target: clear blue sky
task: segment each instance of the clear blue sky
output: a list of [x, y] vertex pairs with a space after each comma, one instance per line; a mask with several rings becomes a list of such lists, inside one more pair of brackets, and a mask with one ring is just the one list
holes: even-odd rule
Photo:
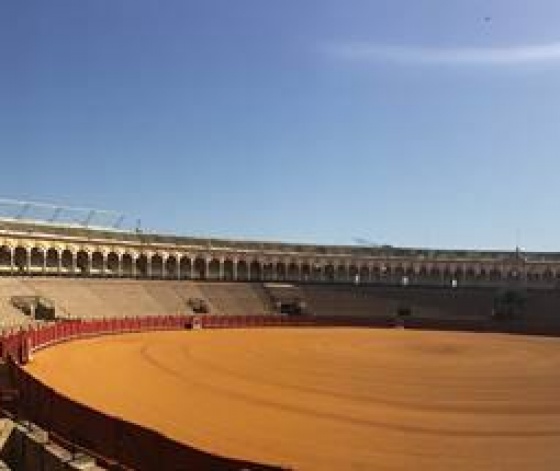
[[392, 245], [511, 249], [517, 243], [529, 250], [560, 250], [560, 3], [556, 0], [419, 0], [354, 1], [156, 0], [5, 0], [0, 3], [0, 160], [3, 175], [0, 196], [120, 210], [150, 229], [184, 234], [327, 243], [353, 243], [355, 237]]

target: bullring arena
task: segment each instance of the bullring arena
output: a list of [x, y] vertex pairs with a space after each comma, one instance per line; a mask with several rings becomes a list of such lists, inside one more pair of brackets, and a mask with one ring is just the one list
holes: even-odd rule
[[543, 253], [426, 250], [389, 247], [320, 246], [178, 237], [7, 219], [0, 224], [0, 301], [2, 372], [3, 445], [1, 455], [7, 469], [398, 469], [559, 469], [560, 413], [557, 402], [559, 388], [560, 334], [560, 256]]
[[134, 334], [67, 343], [38, 354], [27, 370], [62, 393], [102, 411], [155, 429], [184, 443], [212, 453], [289, 468], [317, 470], [330, 469], [559, 469], [560, 457], [556, 448], [560, 439], [560, 409], [558, 405], [560, 354], [560, 341], [556, 339], [485, 334], [340, 328], [276, 329], [271, 328]]

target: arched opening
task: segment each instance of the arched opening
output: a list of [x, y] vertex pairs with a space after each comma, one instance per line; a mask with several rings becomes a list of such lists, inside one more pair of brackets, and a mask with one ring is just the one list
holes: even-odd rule
[[30, 259], [30, 264], [31, 272], [34, 273], [42, 272], [44, 268], [45, 264], [45, 255], [43, 249], [35, 247], [31, 250]]
[[197, 257], [194, 262], [194, 277], [201, 280], [206, 279], [207, 275], [207, 267], [206, 262], [203, 258], [199, 257]]
[[502, 278], [502, 276], [500, 270], [496, 268], [494, 268], [490, 271], [489, 275], [490, 281], [496, 282], [501, 280]]
[[390, 282], [391, 279], [393, 275], [392, 271], [393, 269], [391, 265], [382, 265], [380, 268], [381, 281], [386, 282], [384, 283]]
[[374, 282], [379, 282], [381, 279], [381, 274], [382, 276], [381, 270], [381, 266], [377, 265], [376, 265], [372, 268], [371, 275], [371, 281]]
[[160, 254], [156, 254], [151, 257], [151, 264], [150, 277], [153, 278], [163, 278], [164, 268], [164, 264], [162, 256]]
[[413, 267], [408, 265], [403, 265], [401, 268], [401, 273], [402, 273], [397, 281], [401, 286], [407, 286], [414, 282], [415, 277], [415, 273]]
[[119, 267], [119, 255], [114, 252], [110, 252], [107, 257], [107, 261], [106, 274], [109, 276], [119, 276], [120, 272]]
[[507, 277], [508, 281], [514, 282], [518, 281], [520, 277], [520, 273], [519, 272], [516, 268], [511, 268], [507, 270]]
[[181, 257], [179, 262], [180, 276], [181, 279], [187, 279], [191, 278], [191, 273], [192, 263], [190, 258], [186, 256], [182, 256], [184, 257]]
[[77, 257], [76, 261], [78, 270], [82, 275], [89, 275], [90, 271], [90, 257], [88, 253], [84, 251], [80, 251], [77, 253]]
[[348, 281], [348, 274], [347, 267], [344, 265], [341, 265], [341, 264], [337, 266], [336, 273], [336, 281], [340, 282], [344, 282]]
[[224, 280], [230, 281], [234, 280], [234, 262], [230, 259], [226, 259], [223, 264], [223, 268]]
[[16, 249], [14, 252], [14, 265], [19, 273], [23, 273], [23, 272], [27, 271], [27, 267], [29, 260], [29, 252], [23, 247], [16, 247]]
[[448, 286], [450, 285], [454, 288], [460, 285], [459, 284], [464, 282], [465, 276], [465, 272], [462, 267], [458, 267], [452, 265], [452, 266], [448, 267], [444, 274], [444, 284]]
[[46, 254], [46, 268], [49, 273], [58, 273], [59, 267], [59, 254], [57, 250], [53, 248], [49, 248]]
[[99, 276], [103, 275], [105, 266], [105, 261], [104, 254], [98, 251], [94, 251], [92, 255], [91, 262], [91, 268], [90, 272], [95, 275]]
[[176, 256], [170, 255], [165, 262], [165, 272], [164, 276], [167, 278], [171, 278], [174, 279], [178, 277], [178, 265], [179, 267], [178, 261]]
[[27, 271], [28, 267], [29, 253], [24, 247], [18, 246], [14, 252], [14, 265], [19, 273], [23, 273], [23, 272]]
[[293, 262], [292, 262], [288, 265], [287, 274], [287, 279], [291, 281], [299, 281], [300, 277], [300, 272], [299, 268], [297, 264]]
[[432, 267], [429, 273], [429, 278], [431, 282], [438, 282], [441, 280], [441, 276], [439, 268], [435, 267]]
[[454, 272], [453, 268], [447, 267], [445, 267], [443, 273], [443, 282], [445, 286], [448, 286], [452, 284], [454, 277]]
[[142, 278], [146, 278], [148, 275], [148, 258], [146, 254], [142, 254], [137, 257], [136, 262], [136, 277]]
[[399, 265], [394, 268], [393, 273], [393, 280], [391, 281], [401, 284], [403, 279], [405, 276], [405, 271], [402, 265]]
[[370, 281], [370, 271], [369, 267], [365, 266], [361, 266], [359, 270], [359, 274], [360, 282], [363, 283], [369, 283]]
[[311, 268], [309, 264], [305, 263], [301, 266], [301, 277], [302, 281], [310, 281], [311, 279]]
[[355, 283], [359, 283], [361, 281], [359, 276], [359, 272], [358, 268], [354, 265], [351, 265], [349, 268], [349, 273], [351, 282]]
[[249, 280], [248, 279], [248, 266], [246, 261], [242, 260], [241, 260], [237, 262], [237, 279], [243, 281]]
[[393, 274], [392, 271], [392, 266], [388, 265], [382, 265], [380, 268], [380, 281], [384, 283], [390, 283], [392, 279]]
[[335, 269], [333, 265], [331, 264], [327, 264], [324, 269], [324, 280], [328, 282], [334, 282], [335, 280]]
[[218, 259], [212, 258], [214, 259], [211, 259], [208, 265], [208, 278], [214, 280], [219, 280], [220, 278], [220, 262]]
[[286, 266], [283, 262], [278, 262], [276, 265], [276, 279], [279, 281], [285, 281], [286, 279]]
[[257, 281], [262, 280], [262, 269], [261, 264], [257, 261], [256, 260], [250, 263], [250, 280], [253, 281]]
[[122, 276], [129, 277], [133, 277], [134, 273], [134, 260], [132, 255], [128, 253], [124, 253], [121, 258], [121, 272]]
[[263, 265], [263, 279], [267, 281], [270, 281], [274, 279], [274, 265], [268, 262]]
[[426, 267], [424, 266], [420, 266], [418, 271], [417, 276], [416, 274], [419, 283], [426, 283], [428, 276], [428, 271]]
[[542, 275], [542, 277], [541, 279], [545, 282], [550, 282], [552, 281], [554, 277], [553, 273], [550, 269], [546, 269]]
[[322, 266], [318, 263], [313, 263], [311, 269], [311, 280], [317, 282], [322, 281], [322, 277], [323, 273], [322, 270]]
[[74, 267], [74, 258], [73, 254], [70, 250], [66, 249], [62, 251], [61, 258], [61, 268], [63, 273], [68, 274], [73, 273]]
[[12, 252], [9, 247], [5, 246], [1, 246], [3, 247], [0, 247], [0, 269], [4, 272], [9, 271], [11, 270], [12, 260]]

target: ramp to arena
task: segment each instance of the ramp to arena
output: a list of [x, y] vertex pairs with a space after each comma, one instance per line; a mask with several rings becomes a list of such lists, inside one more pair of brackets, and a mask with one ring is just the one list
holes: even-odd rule
[[217, 454], [300, 469], [465, 469], [551, 470], [560, 468], [560, 405], [557, 398], [560, 387], [560, 339], [508, 335], [339, 328], [210, 330], [119, 335], [72, 342], [39, 352], [25, 369], [63, 394], [105, 412], [147, 426], [191, 446]]

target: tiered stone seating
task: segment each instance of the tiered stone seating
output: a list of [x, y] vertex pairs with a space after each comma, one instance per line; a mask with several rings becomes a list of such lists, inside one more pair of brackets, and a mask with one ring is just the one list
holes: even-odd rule
[[12, 304], [11, 299], [14, 296], [32, 296], [35, 294], [32, 289], [27, 286], [21, 279], [9, 277], [7, 278], [2, 278], [0, 284], [0, 329], [10, 328], [16, 326], [29, 324], [34, 322], [33, 319], [26, 315]]
[[366, 289], [350, 286], [339, 286], [310, 285], [301, 287], [307, 304], [308, 312], [315, 315], [334, 316], [367, 316], [371, 317], [376, 316], [386, 316], [395, 314], [399, 305], [399, 301], [378, 296]]
[[451, 289], [425, 288], [407, 287], [405, 288], [387, 288], [379, 295], [393, 299], [401, 299], [412, 308], [414, 315], [427, 318], [452, 318], [457, 319], [490, 318], [497, 290], [489, 288], [467, 288]]
[[28, 291], [18, 290], [12, 278], [0, 278], [0, 289], [4, 287], [8, 297], [14, 294], [25, 294], [42, 296], [54, 301], [57, 317], [70, 318], [78, 317], [85, 318], [181, 314], [192, 314], [193, 312], [189, 305], [189, 298], [202, 299], [208, 304], [211, 313], [217, 314], [222, 313], [206, 296], [198, 285], [192, 282], [176, 281], [97, 279], [30, 277], [20, 282]]
[[272, 309], [269, 299], [262, 286], [257, 283], [200, 283], [199, 286], [203, 295], [217, 311], [218, 313], [230, 315], [247, 315], [271, 313]]
[[212, 304], [212, 303], [205, 295], [202, 291], [198, 283], [188, 282], [174, 282], [170, 285], [177, 296], [184, 302], [187, 307], [189, 314], [194, 314], [189, 304], [189, 300], [195, 300], [197, 299], [202, 300], [209, 309], [208, 313], [215, 314], [222, 314], [217, 307]]
[[54, 301], [57, 317], [66, 317], [70, 318], [77, 317], [89, 318], [96, 317], [110, 317], [118, 314], [118, 310], [114, 309], [111, 303], [106, 297], [97, 294], [90, 288], [93, 281], [89, 280], [50, 278], [30, 278], [26, 280], [26, 284], [34, 289], [35, 294], [43, 296]]
[[142, 282], [131, 280], [96, 280], [88, 282], [88, 286], [91, 291], [97, 295], [103, 298], [105, 303], [109, 305], [114, 316], [140, 316], [168, 314], [164, 306], [157, 302], [145, 289], [145, 284], [150, 282]]
[[189, 295], [188, 284], [184, 282], [166, 281], [153, 281], [143, 283], [142, 285], [146, 293], [153, 298], [158, 305], [160, 309], [169, 314], [191, 314], [191, 310], [188, 305], [188, 301]]
[[[160, 280], [88, 279], [60, 277], [0, 277], [0, 328], [28, 324], [35, 321], [11, 304], [12, 296], [40, 296], [54, 302], [57, 317], [82, 318], [183, 314], [193, 314], [189, 300], [201, 300], [209, 309], [209, 313], [220, 315], [246, 315], [276, 313], [275, 300], [301, 300], [305, 305], [305, 313], [322, 316], [378, 317], [383, 318], [392, 317], [406, 307], [417, 321], [428, 320], [436, 325], [438, 320], [464, 322], [485, 320], [490, 321], [497, 290], [488, 288], [446, 288], [349, 285], [248, 283]], [[524, 312], [509, 322], [513, 330], [532, 330], [536, 332], [560, 331], [560, 291], [536, 289], [527, 291]]]
[[337, 286], [315, 285], [303, 285], [302, 289], [310, 312], [317, 315], [364, 316], [380, 316], [395, 315], [400, 308], [405, 307], [411, 310], [412, 314], [419, 317], [434, 318], [451, 318], [460, 319], [487, 318], [491, 315], [495, 291], [490, 289], [444, 289], [409, 287]]
[[299, 286], [295, 284], [285, 283], [265, 283], [263, 287], [271, 301], [290, 302], [304, 300], [305, 295]]

